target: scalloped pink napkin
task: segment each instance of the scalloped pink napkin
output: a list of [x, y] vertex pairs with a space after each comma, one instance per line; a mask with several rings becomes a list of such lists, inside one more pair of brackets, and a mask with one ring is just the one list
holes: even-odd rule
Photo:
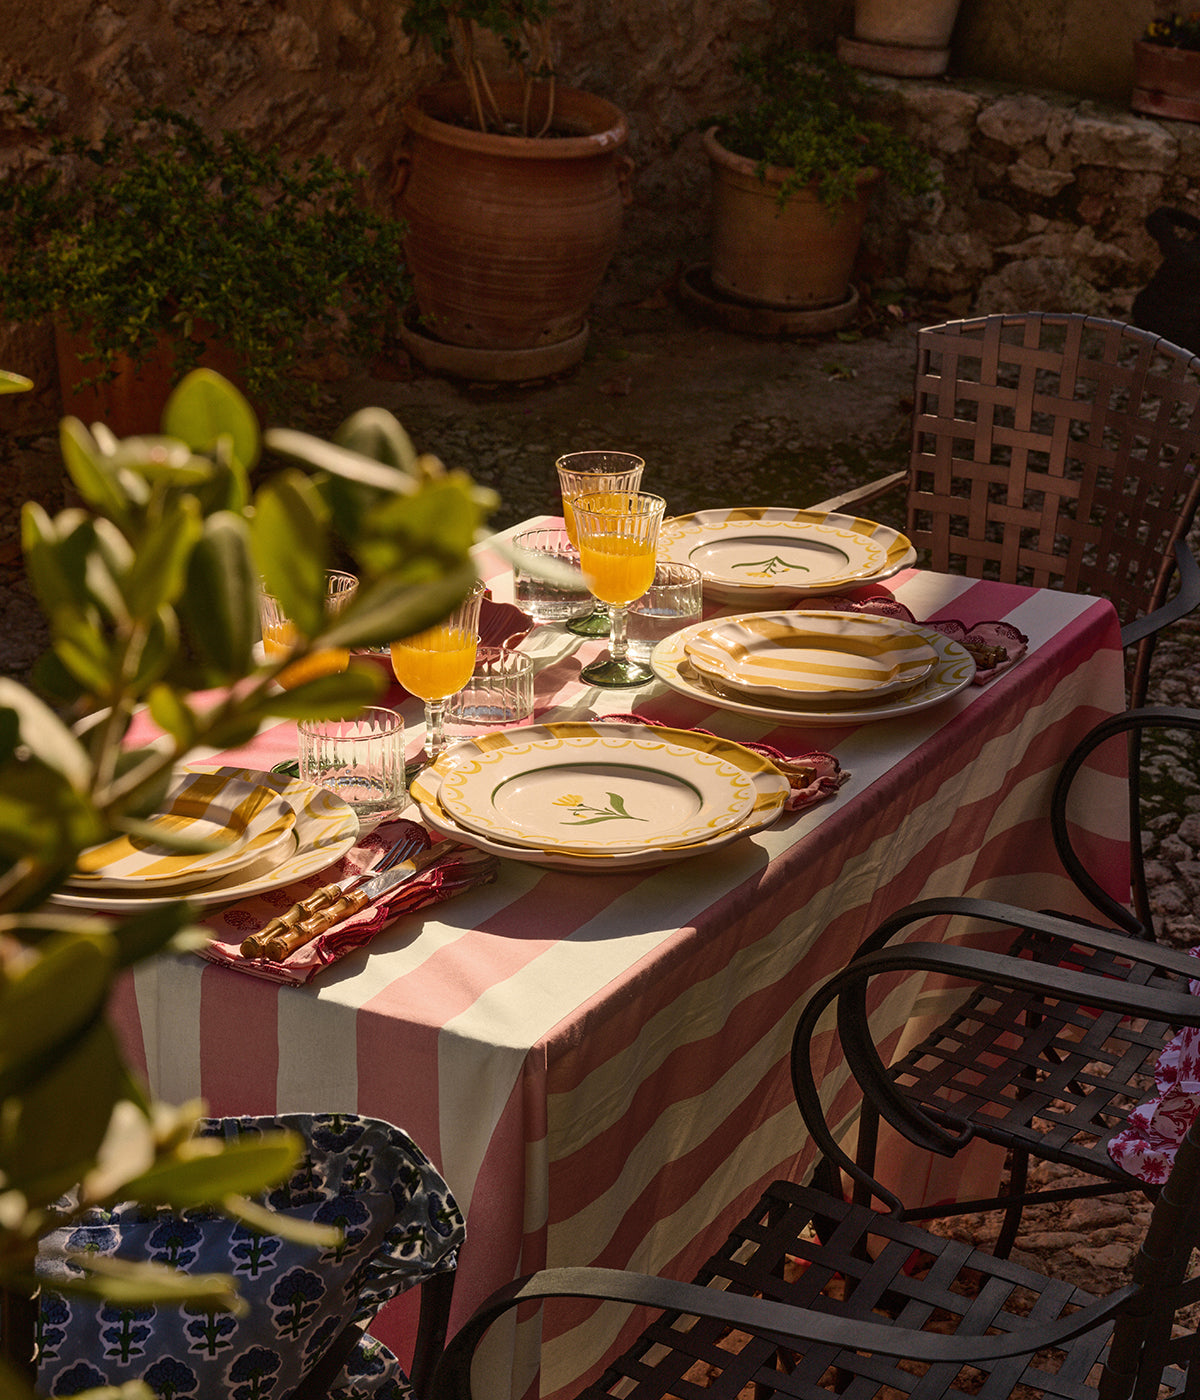
[[[1026, 653], [1028, 638], [1015, 627], [1002, 621], [986, 621], [968, 625], [962, 621], [937, 619], [918, 623], [963, 644], [976, 662], [975, 685], [984, 684], [1013, 665]], [[856, 601], [847, 597], [826, 597], [802, 599], [793, 605], [795, 610], [809, 610], [866, 613], [893, 618], [915, 624], [919, 621], [907, 607], [889, 595], [883, 594]]]
[[[820, 751], [808, 751], [799, 755], [789, 756], [770, 745], [750, 740], [736, 740], [740, 745], [767, 758], [787, 777], [791, 790], [785, 804], [785, 811], [797, 811], [834, 794], [851, 776], [831, 753]], [[635, 714], [610, 714], [597, 717], [597, 722], [614, 722], [643, 724], [648, 726], [680, 729], [684, 726]], [[690, 732], [716, 737], [712, 732], [692, 726]]]
[[387, 899], [369, 906], [298, 949], [281, 962], [245, 957], [239, 952], [242, 941], [299, 900], [325, 884], [370, 871], [397, 839], [412, 834], [424, 836], [426, 848], [434, 844], [424, 828], [405, 818], [380, 824], [335, 864], [280, 889], [271, 890], [224, 909], [200, 921], [213, 935], [211, 942], [198, 952], [210, 961], [260, 978], [290, 985], [304, 985], [324, 969], [372, 940], [376, 934], [407, 913], [439, 903], [461, 892], [495, 880], [500, 860], [476, 849], [443, 840], [446, 856], [397, 886]]

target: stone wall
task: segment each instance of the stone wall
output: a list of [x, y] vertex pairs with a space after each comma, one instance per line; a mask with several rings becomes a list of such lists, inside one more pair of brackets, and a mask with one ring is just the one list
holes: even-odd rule
[[953, 314], [1028, 309], [1061, 310], [1127, 316], [1133, 297], [1160, 264], [1160, 252], [1143, 227], [1146, 215], [1162, 203], [1200, 214], [1200, 124], [1144, 118], [1124, 109], [1048, 91], [1034, 92], [969, 80], [930, 82], [873, 78], [894, 121], [931, 152], [943, 183], [938, 194], [920, 202], [884, 195], [868, 235], [875, 271], [899, 276], [912, 288], [946, 301]]

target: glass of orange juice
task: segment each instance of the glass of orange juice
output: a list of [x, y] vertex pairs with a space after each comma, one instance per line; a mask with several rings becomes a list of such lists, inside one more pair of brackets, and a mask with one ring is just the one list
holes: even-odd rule
[[[293, 652], [302, 639], [295, 624], [286, 615], [278, 601], [270, 594], [259, 592], [261, 634], [264, 652], [267, 660], [275, 660]], [[275, 678], [284, 689], [292, 688], [306, 681], [345, 670], [349, 662], [349, 651], [339, 648], [328, 648], [314, 651], [285, 667]], [[359, 582], [354, 575], [339, 571], [328, 571], [326, 575], [326, 614], [338, 613], [352, 600]]]
[[[561, 494], [564, 523], [570, 542], [577, 550], [579, 545], [575, 523], [573, 502], [578, 496], [603, 492], [638, 492], [645, 463], [639, 455], [621, 451], [593, 450], [564, 454], [556, 462]], [[566, 627], [577, 635], [599, 637], [609, 636], [611, 623], [608, 608], [602, 604], [587, 613], [569, 620]]]
[[583, 667], [580, 677], [589, 683], [607, 687], [637, 686], [653, 679], [654, 673], [647, 665], [628, 656], [626, 624], [627, 605], [647, 591], [655, 576], [657, 539], [665, 505], [663, 498], [645, 492], [605, 492], [577, 496], [572, 503], [584, 578], [592, 593], [611, 609], [611, 642], [609, 654]]
[[432, 763], [445, 748], [444, 713], [446, 700], [464, 687], [473, 673], [479, 640], [479, 613], [484, 590], [483, 582], [477, 582], [469, 594], [448, 617], [433, 627], [391, 643], [390, 651], [392, 668], [398, 682], [413, 695], [425, 702], [426, 732], [425, 752], [427, 761]]

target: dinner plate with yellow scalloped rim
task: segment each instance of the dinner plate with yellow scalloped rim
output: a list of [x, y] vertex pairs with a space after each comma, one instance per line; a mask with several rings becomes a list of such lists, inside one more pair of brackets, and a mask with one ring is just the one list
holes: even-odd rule
[[916, 552], [907, 537], [878, 522], [839, 513], [780, 507], [738, 507], [704, 510], [663, 520], [659, 533], [658, 554], [661, 560], [694, 565], [701, 573], [706, 597], [746, 608], [786, 602], [803, 595], [831, 593], [887, 578], [916, 561]]

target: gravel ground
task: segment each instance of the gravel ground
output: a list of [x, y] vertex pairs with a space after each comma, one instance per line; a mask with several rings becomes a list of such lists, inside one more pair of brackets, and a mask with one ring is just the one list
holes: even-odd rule
[[[913, 358], [913, 322], [891, 313], [867, 313], [855, 334], [816, 341], [758, 341], [689, 322], [662, 292], [635, 306], [606, 309], [594, 322], [588, 360], [575, 372], [547, 384], [498, 388], [429, 378], [398, 355], [331, 385], [316, 431], [327, 432], [353, 408], [376, 403], [394, 411], [421, 447], [496, 489], [503, 502], [493, 522], [499, 527], [555, 506], [554, 457], [589, 446], [635, 449], [647, 458], [646, 485], [667, 496], [669, 514], [723, 504], [805, 503], [893, 469], [905, 460]], [[45, 431], [0, 439], [0, 478], [5, 501], [0, 517], [0, 662], [6, 675], [22, 677], [44, 644], [44, 633], [21, 568], [16, 507], [28, 498], [58, 510], [66, 501], [52, 424]], [[1200, 756], [1192, 745], [1172, 743], [1153, 752], [1159, 808], [1148, 848], [1150, 877], [1164, 938], [1179, 947], [1200, 942], [1196, 903], [1200, 888]], [[1017, 1254], [1099, 1292], [1121, 1282], [1143, 1230], [1147, 1205], [1134, 1195], [1030, 1211]], [[1200, 619], [1187, 619], [1170, 630], [1157, 647], [1150, 701], [1200, 707]], [[991, 1222], [967, 1217], [948, 1228], [967, 1239], [994, 1238]], [[885, 502], [871, 509], [887, 520], [897, 517]]]

